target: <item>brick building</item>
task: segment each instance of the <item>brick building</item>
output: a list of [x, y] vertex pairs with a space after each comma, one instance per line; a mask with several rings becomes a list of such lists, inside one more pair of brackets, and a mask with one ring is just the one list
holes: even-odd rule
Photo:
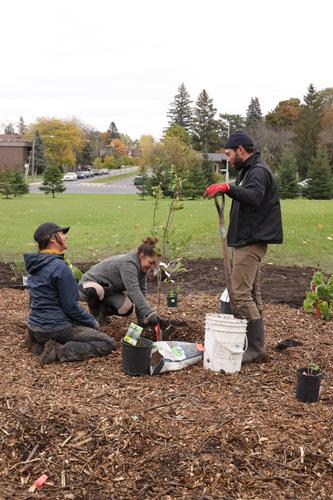
[[22, 135], [18, 134], [0, 134], [0, 170], [9, 169], [19, 169], [23, 174], [24, 170], [24, 164], [29, 161], [29, 155], [31, 154], [32, 146], [33, 142], [26, 137]]

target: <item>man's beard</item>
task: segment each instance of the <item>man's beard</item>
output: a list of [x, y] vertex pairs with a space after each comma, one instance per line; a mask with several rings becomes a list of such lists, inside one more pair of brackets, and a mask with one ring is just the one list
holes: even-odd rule
[[240, 171], [243, 167], [245, 163], [238, 155], [236, 155], [234, 160], [234, 164], [232, 165], [236, 171]]

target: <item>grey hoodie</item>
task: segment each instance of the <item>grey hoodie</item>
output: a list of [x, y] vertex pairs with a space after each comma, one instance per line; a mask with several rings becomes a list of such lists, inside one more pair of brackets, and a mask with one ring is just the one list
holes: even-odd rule
[[126, 254], [110, 257], [91, 267], [82, 277], [81, 282], [92, 281], [97, 282], [103, 286], [110, 287], [111, 293], [114, 293], [127, 291], [128, 296], [135, 305], [138, 319], [143, 320], [143, 318], [155, 311], [148, 303], [145, 297], [147, 293], [147, 274], [141, 270], [139, 258], [136, 252], [133, 251]]

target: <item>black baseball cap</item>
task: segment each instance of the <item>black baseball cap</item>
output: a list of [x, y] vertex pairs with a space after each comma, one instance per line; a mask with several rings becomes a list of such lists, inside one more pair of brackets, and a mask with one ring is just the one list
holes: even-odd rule
[[49, 240], [50, 238], [54, 233], [61, 232], [67, 233], [69, 231], [70, 227], [61, 227], [56, 224], [51, 222], [47, 222], [39, 226], [36, 230], [34, 234], [34, 238], [37, 243], [41, 243], [40, 242]]
[[244, 132], [239, 130], [232, 133], [227, 140], [227, 141], [224, 147], [226, 149], [233, 149], [238, 147], [239, 145], [244, 146], [254, 146], [254, 143], [252, 139], [249, 135]]

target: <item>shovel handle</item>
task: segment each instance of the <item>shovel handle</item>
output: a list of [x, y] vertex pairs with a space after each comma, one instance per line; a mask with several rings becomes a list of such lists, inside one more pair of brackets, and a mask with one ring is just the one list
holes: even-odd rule
[[231, 278], [231, 267], [229, 259], [227, 241], [227, 235], [225, 227], [224, 213], [225, 209], [225, 197], [224, 193], [221, 193], [222, 197], [221, 206], [219, 203], [218, 198], [218, 194], [215, 195], [214, 198], [215, 205], [218, 213], [220, 230], [222, 245], [223, 249], [224, 263], [226, 280], [226, 284], [228, 289], [230, 300], [230, 306], [233, 313], [235, 315], [237, 310], [232, 287]]

